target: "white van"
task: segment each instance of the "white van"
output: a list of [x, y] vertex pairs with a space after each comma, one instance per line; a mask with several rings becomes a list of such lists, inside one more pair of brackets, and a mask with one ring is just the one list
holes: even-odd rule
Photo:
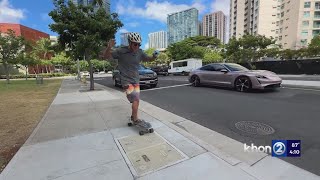
[[181, 74], [185, 75], [198, 68], [202, 67], [202, 61], [201, 59], [197, 59], [191, 58], [192, 59], [188, 59], [176, 61], [171, 62], [169, 67], [168, 72], [170, 74]]

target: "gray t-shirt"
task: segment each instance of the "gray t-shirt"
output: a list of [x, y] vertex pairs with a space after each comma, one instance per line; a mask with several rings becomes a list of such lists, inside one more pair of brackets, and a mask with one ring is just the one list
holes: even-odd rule
[[120, 76], [122, 85], [135, 84], [139, 84], [139, 66], [141, 61], [146, 61], [148, 60], [148, 56], [140, 49], [136, 52], [135, 53], [131, 51], [130, 50], [128, 46], [124, 46], [116, 49], [112, 51], [112, 55], [113, 59], [117, 59], [118, 61], [118, 69], [120, 72]]

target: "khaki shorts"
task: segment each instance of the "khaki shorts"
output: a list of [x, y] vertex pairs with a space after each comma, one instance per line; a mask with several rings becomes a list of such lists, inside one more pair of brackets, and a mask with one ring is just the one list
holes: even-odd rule
[[127, 98], [131, 104], [132, 103], [135, 101], [139, 101], [140, 97], [140, 85], [138, 84], [129, 84], [124, 86], [123, 87], [123, 88], [127, 96]]

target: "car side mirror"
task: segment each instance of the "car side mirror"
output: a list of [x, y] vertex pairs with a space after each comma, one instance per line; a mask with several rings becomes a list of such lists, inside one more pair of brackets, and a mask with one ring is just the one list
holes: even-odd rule
[[221, 69], [220, 72], [227, 73], [229, 72], [225, 69]]

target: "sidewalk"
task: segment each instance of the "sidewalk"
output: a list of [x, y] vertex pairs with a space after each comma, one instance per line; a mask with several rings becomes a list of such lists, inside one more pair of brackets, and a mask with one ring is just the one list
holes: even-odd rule
[[282, 85], [285, 86], [292, 87], [307, 88], [316, 89], [320, 89], [320, 81], [311, 81], [295, 80], [282, 80]]
[[64, 80], [58, 94], [45, 115], [32, 134], [0, 175], [0, 180], [40, 180], [45, 179], [68, 180], [86, 180], [90, 179], [99, 180], [124, 180], [137, 179], [141, 180], [154, 179], [182, 180], [187, 179], [192, 179], [210, 180], [214, 179], [247, 180], [263, 179], [267, 180], [282, 179], [298, 180], [305, 179], [312, 180], [320, 179], [315, 175], [297, 167], [263, 153], [244, 153], [243, 144], [211, 130], [143, 101], [139, 113], [141, 118], [151, 122], [155, 130], [154, 133], [140, 136], [136, 128], [127, 126], [130, 113], [130, 106], [123, 93], [97, 84], [94, 91], [87, 91], [89, 85], [83, 85], [78, 81], [70, 78]]

